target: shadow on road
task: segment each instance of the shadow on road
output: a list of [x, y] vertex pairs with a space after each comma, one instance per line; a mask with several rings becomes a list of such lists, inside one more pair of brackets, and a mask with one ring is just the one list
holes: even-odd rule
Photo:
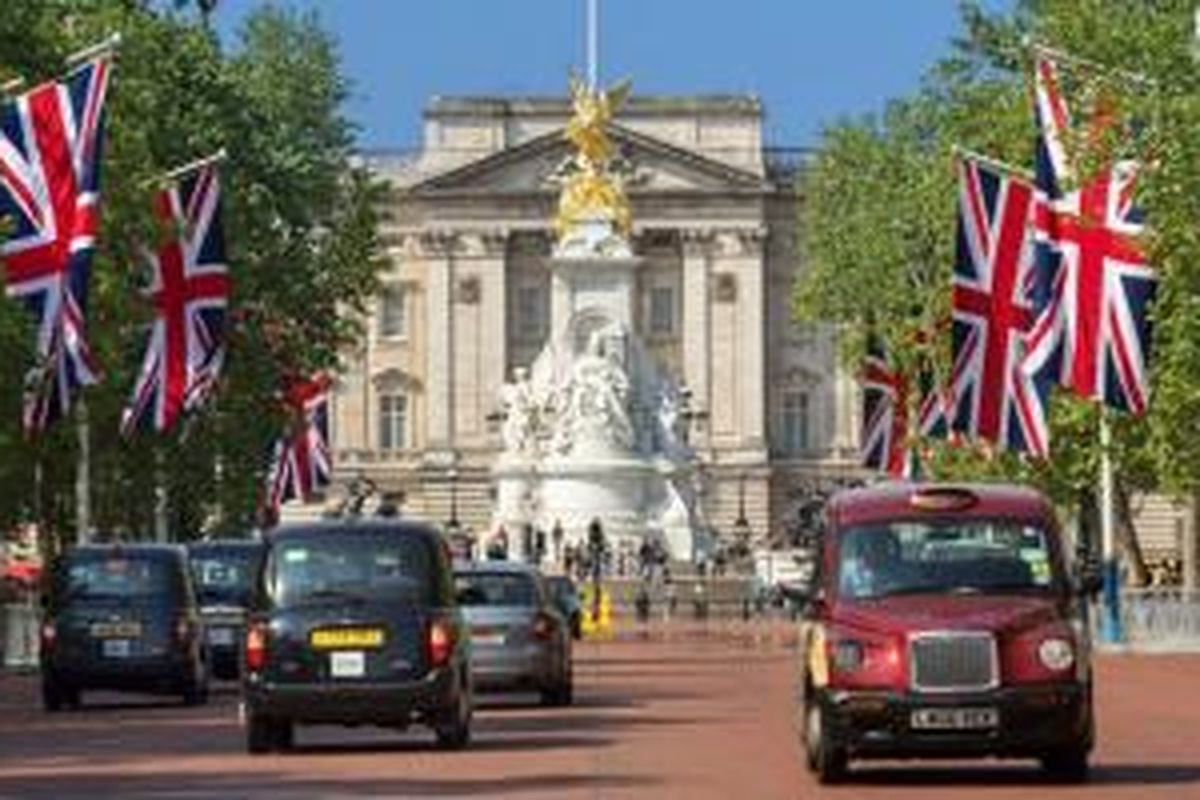
[[[1036, 767], [913, 767], [888, 765], [880, 767], [871, 766], [857, 767], [850, 774], [846, 783], [869, 785], [907, 786], [1010, 786], [1052, 784], [1059, 782]], [[1086, 785], [1093, 786], [1115, 785], [1148, 786], [1200, 784], [1200, 763], [1188, 765], [1178, 764], [1163, 764], [1093, 765]]]
[[[389, 740], [373, 739], [369, 741], [327, 741], [299, 744], [284, 758], [298, 756], [343, 756], [349, 754], [367, 754], [441, 752], [432, 738], [401, 734], [404, 738]], [[588, 748], [605, 747], [612, 744], [612, 739], [596, 736], [575, 736], [562, 734], [491, 737], [482, 733], [475, 735], [466, 752], [518, 752], [538, 750]]]
[[123, 798], [189, 798], [198, 796], [237, 797], [259, 794], [273, 798], [306, 798], [350, 793], [357, 796], [400, 797], [425, 796], [455, 796], [506, 797], [521, 793], [581, 790], [601, 796], [615, 791], [654, 787], [662, 782], [655, 776], [552, 773], [474, 778], [372, 780], [334, 779], [327, 780], [297, 779], [272, 771], [260, 770], [247, 775], [202, 776], [190, 775], [137, 775], [73, 774], [38, 783], [22, 783], [0, 780], [0, 796], [13, 792], [24, 798], [93, 798], [109, 789]]

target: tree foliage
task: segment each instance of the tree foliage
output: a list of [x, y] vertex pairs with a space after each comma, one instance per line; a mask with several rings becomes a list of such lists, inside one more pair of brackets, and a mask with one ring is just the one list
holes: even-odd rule
[[[1031, 41], [1070, 54], [1071, 104], [1079, 115], [1106, 102], [1119, 110], [1121, 121], [1102, 142], [1071, 141], [1070, 147], [1085, 176], [1115, 154], [1136, 158], [1146, 165], [1138, 186], [1151, 227], [1146, 243], [1162, 278], [1154, 314], [1151, 409], [1142, 419], [1112, 414], [1118, 478], [1122, 489], [1159, 488], [1182, 494], [1200, 485], [1200, 156], [1194, 140], [1200, 127], [1200, 58], [1195, 51], [1192, 0], [1023, 0], [1012, 13], [988, 14], [974, 1], [962, 5], [962, 35], [947, 56], [931, 67], [919, 92], [893, 101], [881, 115], [831, 125], [804, 183], [807, 269], [796, 290], [796, 313], [803, 319], [834, 319], [856, 334], [844, 338], [842, 353], [848, 364], [860, 363], [863, 332], [869, 325], [883, 333], [904, 368], [929, 351], [944, 377], [949, 355], [947, 342], [932, 348], [913, 334], [948, 316], [957, 194], [953, 148], [964, 147], [1019, 166], [1031, 168], [1036, 129], [1031, 105]], [[1065, 503], [1093, 484], [1097, 473], [1099, 409], [1058, 391], [1053, 398], [1051, 458], [1035, 462], [987, 448], [933, 444], [935, 470], [945, 476], [994, 476], [1035, 481]]]
[[[355, 131], [340, 110], [349, 88], [341, 73], [335, 44], [314, 16], [267, 6], [250, 15], [233, 47], [226, 50], [194, 10], [126, 0], [7, 0], [0, 22], [0, 80], [22, 75], [30, 84], [61, 73], [65, 56], [118, 30], [123, 38], [110, 90], [102, 183], [102, 226], [93, 274], [87, 330], [104, 372], [103, 383], [86, 391], [91, 447], [93, 520], [98, 529], [137, 537], [151, 530], [155, 476], [160, 473], [169, 493], [174, 536], [191, 536], [219, 509], [217, 525], [233, 531], [252, 525], [271, 442], [285, 422], [277, 395], [283, 377], [336, 368], [339, 354], [358, 332], [356, 318], [375, 289], [379, 264], [374, 210], [381, 189], [351, 163]], [[118, 436], [118, 421], [138, 367], [151, 310], [139, 293], [149, 277], [137, 247], [157, 240], [149, 201], [158, 175], [224, 147], [229, 153], [222, 175], [227, 254], [234, 281], [226, 371], [215, 400], [167, 435]], [[39, 441], [25, 441], [19, 428], [21, 381], [31, 342], [24, 311], [11, 302], [0, 303], [0, 355], [11, 368], [0, 374], [0, 523], [40, 507], [42, 517], [59, 530], [71, 529], [76, 436], [73, 425], [61, 422]], [[33, 501], [33, 463], [43, 466], [42, 494]]]

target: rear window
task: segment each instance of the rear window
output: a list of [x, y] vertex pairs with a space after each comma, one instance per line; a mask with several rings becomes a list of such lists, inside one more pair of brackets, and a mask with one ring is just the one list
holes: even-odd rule
[[536, 585], [531, 576], [519, 574], [499, 573], [461, 573], [455, 576], [455, 588], [459, 603], [465, 606], [538, 606], [538, 597]]
[[228, 548], [230, 549], [199, 550], [191, 554], [190, 563], [197, 594], [201, 603], [207, 605], [221, 604], [244, 605], [248, 604], [253, 578], [260, 556], [259, 550], [248, 548]]
[[117, 600], [138, 599], [170, 592], [172, 587], [172, 576], [175, 570], [171, 562], [160, 558], [141, 557], [129, 554], [106, 556], [89, 555], [71, 558], [57, 576], [60, 602], [84, 600]]
[[373, 536], [335, 533], [327, 536], [299, 537], [278, 542], [273, 546], [267, 573], [266, 588], [268, 595], [277, 607], [360, 601], [379, 601], [429, 605], [434, 603], [436, 593], [435, 566], [430, 549], [419, 538], [406, 536]]

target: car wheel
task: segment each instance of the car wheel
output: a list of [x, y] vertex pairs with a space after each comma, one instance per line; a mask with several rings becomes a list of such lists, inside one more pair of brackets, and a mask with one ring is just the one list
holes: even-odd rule
[[190, 706], [203, 705], [208, 701], [209, 683], [207, 670], [203, 662], [199, 662], [192, 670], [192, 675], [185, 683], [182, 693], [184, 704]]
[[289, 751], [293, 748], [295, 739], [295, 726], [291, 719], [275, 719], [273, 722], [273, 744], [275, 749], [280, 752], [285, 752]]
[[846, 751], [836, 743], [826, 720], [826, 714], [819, 703], [811, 700], [805, 704], [805, 741], [807, 761], [810, 770], [816, 775], [818, 782], [825, 785], [837, 783], [843, 780], [847, 774], [848, 760]]
[[277, 723], [273, 718], [253, 712], [247, 712], [245, 726], [247, 750], [249, 754], [265, 754], [278, 746]]
[[44, 709], [49, 712], [57, 712], [70, 704], [68, 691], [56, 680], [46, 676], [42, 682], [42, 699]]
[[1041, 765], [1046, 774], [1054, 779], [1065, 782], [1077, 783], [1086, 781], [1089, 773], [1089, 753], [1082, 749], [1067, 749], [1051, 753], [1041, 758]]
[[455, 706], [450, 720], [435, 725], [434, 729], [438, 746], [443, 749], [454, 750], [461, 749], [469, 743], [471, 734], [472, 709], [470, 700], [465, 689], [460, 689], [457, 694]]

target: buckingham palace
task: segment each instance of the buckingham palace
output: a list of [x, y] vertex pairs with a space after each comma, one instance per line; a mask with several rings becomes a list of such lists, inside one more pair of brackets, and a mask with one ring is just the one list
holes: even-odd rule
[[[631, 325], [661, 369], [686, 389], [690, 403], [686, 434], [703, 474], [698, 500], [719, 538], [739, 520], [757, 542], [777, 541], [813, 489], [857, 473], [858, 400], [852, 377], [838, 363], [832, 329], [792, 321], [793, 284], [802, 267], [796, 178], [804, 159], [803, 150], [765, 146], [761, 101], [751, 96], [633, 97], [619, 110], [610, 133], [629, 175], [627, 187], [632, 208], [632, 247], [639, 258]], [[552, 220], [557, 192], [552, 175], [570, 148], [562, 133], [571, 109], [567, 98], [434, 97], [424, 111], [423, 143], [418, 150], [364, 152], [364, 163], [390, 187], [379, 221], [388, 264], [359, 348], [347, 354], [334, 398], [330, 433], [337, 484], [365, 478], [409, 514], [486, 530], [496, 498], [492, 469], [502, 445], [499, 418], [501, 389], [521, 367], [528, 368], [550, 334]]]

